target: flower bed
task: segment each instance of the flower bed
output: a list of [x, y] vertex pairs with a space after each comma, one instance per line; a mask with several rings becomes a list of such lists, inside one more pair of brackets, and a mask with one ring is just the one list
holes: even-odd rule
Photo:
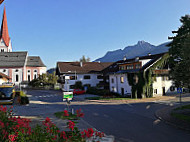
[[[68, 127], [70, 131], [60, 131], [58, 127], [47, 117], [42, 123], [42, 125], [37, 125], [33, 128], [30, 127], [30, 122], [32, 122], [28, 119], [13, 116], [12, 110], [12, 106], [10, 109], [5, 108], [7, 107], [0, 106], [0, 140], [3, 142], [15, 142], [13, 141], [22, 142], [55, 142], [84, 142], [89, 139], [92, 141], [99, 141], [103, 136], [104, 138], [104, 133], [93, 130], [95, 129], [89, 128], [81, 132], [80, 132], [76, 126], [74, 121], [69, 120], [67, 124], [67, 128]], [[77, 117], [79, 117], [83, 116], [80, 109], [77, 112]], [[64, 111], [64, 115], [68, 116], [70, 114], [66, 111]]]

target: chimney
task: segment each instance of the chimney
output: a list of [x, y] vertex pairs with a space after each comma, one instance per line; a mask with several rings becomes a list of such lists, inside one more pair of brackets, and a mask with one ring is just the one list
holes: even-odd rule
[[81, 68], [83, 66], [83, 62], [81, 60], [80, 65]]
[[137, 56], [135, 59], [136, 63], [137, 62], [139, 61], [139, 57]]
[[123, 59], [125, 62], [126, 58], [126, 54]]

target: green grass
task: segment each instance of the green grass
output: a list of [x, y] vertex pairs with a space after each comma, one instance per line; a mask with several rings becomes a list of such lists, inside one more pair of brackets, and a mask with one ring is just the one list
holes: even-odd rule
[[58, 118], [65, 120], [78, 120], [79, 119], [76, 114], [69, 113], [69, 116], [64, 116], [64, 112], [63, 111], [61, 112], [57, 112], [53, 114]]
[[172, 111], [171, 116], [175, 117], [179, 119], [187, 122], [190, 123], [190, 116], [177, 113], [173, 112]]
[[190, 109], [190, 105], [184, 105], [186, 106], [182, 106], [175, 109], [175, 110], [179, 110]]
[[91, 100], [130, 100], [132, 98], [119, 98], [121, 97], [117, 98], [111, 98], [97, 97], [87, 97], [84, 99]]

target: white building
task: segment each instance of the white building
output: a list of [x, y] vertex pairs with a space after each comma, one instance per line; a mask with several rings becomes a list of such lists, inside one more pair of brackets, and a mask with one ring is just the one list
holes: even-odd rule
[[[99, 84], [104, 81], [103, 70], [112, 64], [114, 63], [108, 63], [90, 62], [58, 62], [57, 65], [56, 69], [56, 73], [59, 77], [59, 81], [61, 82], [63, 86], [62, 86], [64, 90], [70, 90], [74, 89], [75, 82], [80, 81], [81, 81], [82, 85], [84, 86], [95, 87]], [[69, 78], [67, 81], [67, 77], [69, 76]]]
[[[131, 59], [126, 59], [122, 61], [118, 61], [119, 71], [116, 72], [109, 75], [110, 89], [110, 91], [118, 93], [124, 96], [129, 95], [133, 95], [131, 96], [141, 98], [145, 97], [154, 96], [153, 97], [165, 95], [172, 92], [176, 91], [176, 89], [173, 84], [173, 80], [169, 80], [169, 68], [167, 64], [164, 65], [163, 68], [158, 68], [156, 63], [159, 61], [163, 60], [167, 55], [167, 53], [163, 53], [161, 54], [144, 56]], [[155, 68], [151, 74], [149, 74], [150, 70], [149, 69], [154, 67]], [[148, 73], [151, 77], [149, 79], [147, 75]]]

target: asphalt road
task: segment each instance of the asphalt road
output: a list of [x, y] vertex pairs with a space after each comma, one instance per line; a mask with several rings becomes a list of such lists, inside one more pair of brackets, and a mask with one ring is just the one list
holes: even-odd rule
[[[154, 115], [155, 111], [168, 106], [172, 104], [173, 105], [177, 104], [175, 100], [168, 101], [145, 103], [123, 104], [98, 103], [95, 104], [86, 102], [86, 103], [82, 102], [78, 102], [76, 100], [72, 102], [72, 106], [75, 110], [81, 108], [84, 112], [86, 116], [82, 119], [91, 126], [109, 135], [114, 135], [116, 139], [116, 142], [190, 142], [190, 132], [187, 132], [166, 124], [157, 119]], [[36, 102], [32, 109], [29, 104], [29, 106], [23, 107], [24, 111], [23, 110], [19, 111], [17, 107], [17, 115], [41, 115], [47, 116], [53, 114], [53, 112], [59, 111], [66, 107], [65, 103], [62, 102], [62, 97], [61, 93], [53, 91], [35, 91], [27, 91], [31, 95], [30, 99], [32, 103]]]

